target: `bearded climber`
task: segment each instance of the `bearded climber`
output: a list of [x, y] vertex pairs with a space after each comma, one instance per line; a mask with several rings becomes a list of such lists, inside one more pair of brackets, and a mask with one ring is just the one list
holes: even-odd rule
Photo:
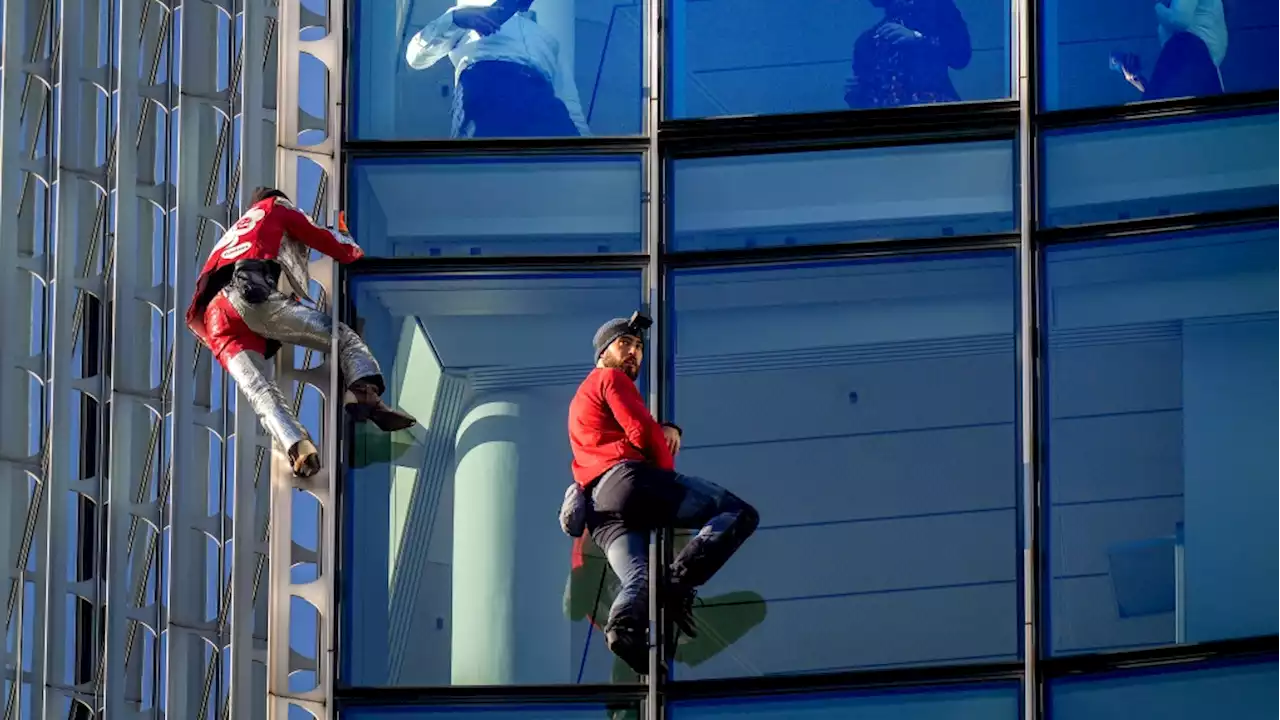
[[[274, 356], [284, 342], [323, 352], [329, 351], [334, 328], [331, 316], [300, 303], [296, 296], [283, 294], [277, 287], [282, 273], [296, 293], [306, 293], [309, 286], [308, 259], [312, 248], [345, 265], [364, 256], [362, 250], [342, 232], [332, 232], [315, 225], [278, 189], [261, 187], [254, 190], [247, 210], [214, 246], [200, 274], [186, 317], [187, 325], [234, 380], [278, 445], [285, 451], [295, 475], [308, 478], [320, 469], [319, 453], [311, 438], [291, 409], [279, 388], [264, 373], [266, 360]], [[344, 407], [356, 421], [368, 420], [385, 432], [408, 428], [417, 423], [410, 415], [390, 408], [380, 399], [386, 388], [378, 363], [360, 337], [348, 325], [337, 324], [339, 365], [345, 385]]]
[[696, 589], [706, 583], [754, 532], [760, 519], [755, 509], [726, 489], [700, 478], [676, 473], [673, 460], [680, 448], [682, 431], [672, 423], [658, 424], [649, 412], [635, 384], [643, 360], [644, 332], [652, 321], [636, 312], [630, 319], [620, 318], [605, 323], [593, 337], [595, 367], [580, 386], [569, 407], [569, 435], [575, 484], [569, 487], [561, 513], [561, 527], [573, 537], [588, 531], [621, 581], [605, 627], [606, 646], [639, 674], [648, 674], [648, 534], [657, 528], [698, 529], [697, 535], [677, 554], [669, 569], [664, 604], [678, 628], [688, 636], [697, 636], [693, 613]]

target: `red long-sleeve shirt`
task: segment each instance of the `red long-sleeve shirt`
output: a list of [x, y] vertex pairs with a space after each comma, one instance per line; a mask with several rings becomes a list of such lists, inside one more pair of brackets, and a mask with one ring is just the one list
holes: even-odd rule
[[187, 324], [203, 344], [209, 345], [208, 331], [204, 322], [205, 309], [214, 296], [227, 284], [233, 267], [238, 260], [276, 260], [281, 253], [282, 243], [292, 239], [333, 258], [341, 263], [350, 263], [363, 257], [363, 252], [357, 245], [340, 242], [330, 231], [313, 224], [309, 218], [290, 204], [275, 197], [269, 197], [251, 206], [213, 247], [197, 279], [196, 288], [186, 314]]
[[674, 462], [661, 425], [652, 417], [635, 384], [624, 371], [612, 368], [596, 368], [583, 381], [570, 404], [568, 426], [570, 443], [573, 453], [572, 471], [575, 481], [583, 486], [619, 462], [628, 461], [646, 462], [666, 470], [674, 470]]

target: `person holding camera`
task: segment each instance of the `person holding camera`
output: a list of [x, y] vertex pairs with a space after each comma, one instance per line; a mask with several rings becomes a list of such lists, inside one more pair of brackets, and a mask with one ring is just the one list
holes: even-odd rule
[[665, 607], [681, 631], [696, 637], [692, 613], [696, 591], [719, 570], [755, 530], [759, 522], [758, 511], [732, 493], [709, 481], [675, 472], [674, 461], [682, 443], [682, 430], [673, 423], [658, 423], [649, 412], [635, 382], [639, 374], [644, 352], [644, 334], [653, 321], [637, 312], [629, 318], [616, 318], [602, 325], [593, 338], [595, 365], [570, 402], [568, 424], [574, 482], [567, 491], [560, 521], [565, 533], [578, 538], [586, 531], [605, 554], [621, 583], [604, 629], [608, 649], [642, 675], [648, 673], [648, 533], [658, 529], [699, 529], [698, 534], [680, 551], [669, 568]]

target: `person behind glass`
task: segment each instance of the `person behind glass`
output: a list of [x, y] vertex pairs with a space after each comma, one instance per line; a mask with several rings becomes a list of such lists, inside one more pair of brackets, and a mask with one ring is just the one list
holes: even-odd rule
[[605, 641], [610, 650], [640, 674], [647, 674], [648, 628], [648, 543], [651, 530], [668, 528], [699, 529], [698, 533], [670, 565], [664, 605], [681, 631], [696, 637], [692, 611], [697, 588], [706, 583], [754, 532], [760, 519], [755, 509], [727, 490], [703, 479], [675, 472], [674, 459], [682, 443], [682, 429], [671, 423], [658, 424], [650, 414], [635, 384], [643, 360], [644, 333], [651, 321], [637, 312], [630, 319], [618, 318], [605, 323], [592, 338], [596, 366], [579, 387], [570, 404], [568, 426], [575, 486], [569, 488], [565, 501], [586, 496], [585, 529], [604, 553], [621, 583], [605, 624]]
[[1143, 100], [1220, 95], [1224, 90], [1220, 67], [1227, 53], [1228, 33], [1222, 0], [1162, 0], [1154, 6], [1157, 23], [1157, 34], [1161, 48], [1150, 78], [1143, 77], [1139, 56], [1132, 53], [1113, 53], [1111, 67], [1122, 73], [1127, 81], [1143, 93]]
[[[309, 288], [308, 260], [312, 248], [346, 264], [363, 257], [363, 251], [342, 233], [319, 228], [293, 206], [285, 194], [275, 188], [256, 187], [247, 210], [215, 245], [202, 269], [185, 318], [189, 328], [231, 376], [277, 444], [286, 452], [294, 474], [304, 478], [315, 474], [320, 468], [319, 452], [278, 387], [264, 375], [265, 362], [286, 342], [323, 352], [330, 351], [333, 325], [330, 315], [304, 305], [277, 289], [282, 273], [295, 290]], [[384, 431], [402, 430], [417, 423], [412, 416], [388, 407], [380, 398], [386, 389], [379, 365], [359, 336], [345, 324], [338, 323], [339, 363], [347, 385], [344, 397], [345, 410], [357, 421], [369, 420]]]
[[407, 65], [416, 70], [429, 68], [447, 55], [455, 66], [452, 137], [548, 137], [589, 136], [572, 70], [562, 59], [557, 38], [537, 23], [531, 8], [534, 0], [460, 0], [456, 5], [411, 37], [406, 54]]
[[871, 0], [872, 5], [885, 11], [880, 21], [859, 36], [855, 42], [852, 63], [853, 78], [846, 83], [845, 101], [850, 108], [860, 109], [952, 102], [961, 100], [951, 81], [949, 69], [964, 69], [972, 57], [971, 41], [965, 21], [952, 0]]

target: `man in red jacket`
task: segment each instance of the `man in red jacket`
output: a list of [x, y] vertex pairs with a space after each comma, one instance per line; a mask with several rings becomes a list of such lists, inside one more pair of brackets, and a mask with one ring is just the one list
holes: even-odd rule
[[621, 582], [605, 628], [606, 645], [638, 673], [647, 674], [648, 588], [648, 541], [651, 530], [666, 528], [699, 529], [698, 533], [678, 555], [670, 566], [665, 606], [680, 629], [691, 637], [697, 634], [691, 615], [696, 589], [708, 581], [755, 530], [760, 519], [755, 509], [725, 489], [703, 479], [676, 473], [673, 462], [682, 442], [682, 431], [672, 423], [656, 423], [635, 385], [643, 356], [643, 334], [650, 321], [639, 314], [609, 321], [598, 330], [593, 340], [596, 366], [580, 386], [569, 408], [569, 432], [574, 480], [590, 500], [585, 525]]
[[[361, 258], [364, 252], [347, 237], [316, 226], [277, 189], [259, 187], [253, 192], [248, 209], [214, 246], [198, 278], [196, 289], [186, 314], [187, 325], [235, 381], [277, 443], [286, 451], [295, 474], [306, 478], [321, 468], [316, 447], [277, 386], [264, 375], [265, 363], [286, 342], [327, 353], [334, 329], [330, 315], [299, 303], [296, 296], [309, 293], [308, 261], [311, 248], [345, 264]], [[379, 366], [360, 337], [345, 324], [337, 324], [341, 373], [347, 385], [343, 401], [347, 411], [358, 421], [369, 420], [384, 431], [402, 430], [416, 424], [415, 418], [390, 408], [380, 399], [386, 388]], [[285, 295], [278, 288], [282, 273], [295, 294]]]

